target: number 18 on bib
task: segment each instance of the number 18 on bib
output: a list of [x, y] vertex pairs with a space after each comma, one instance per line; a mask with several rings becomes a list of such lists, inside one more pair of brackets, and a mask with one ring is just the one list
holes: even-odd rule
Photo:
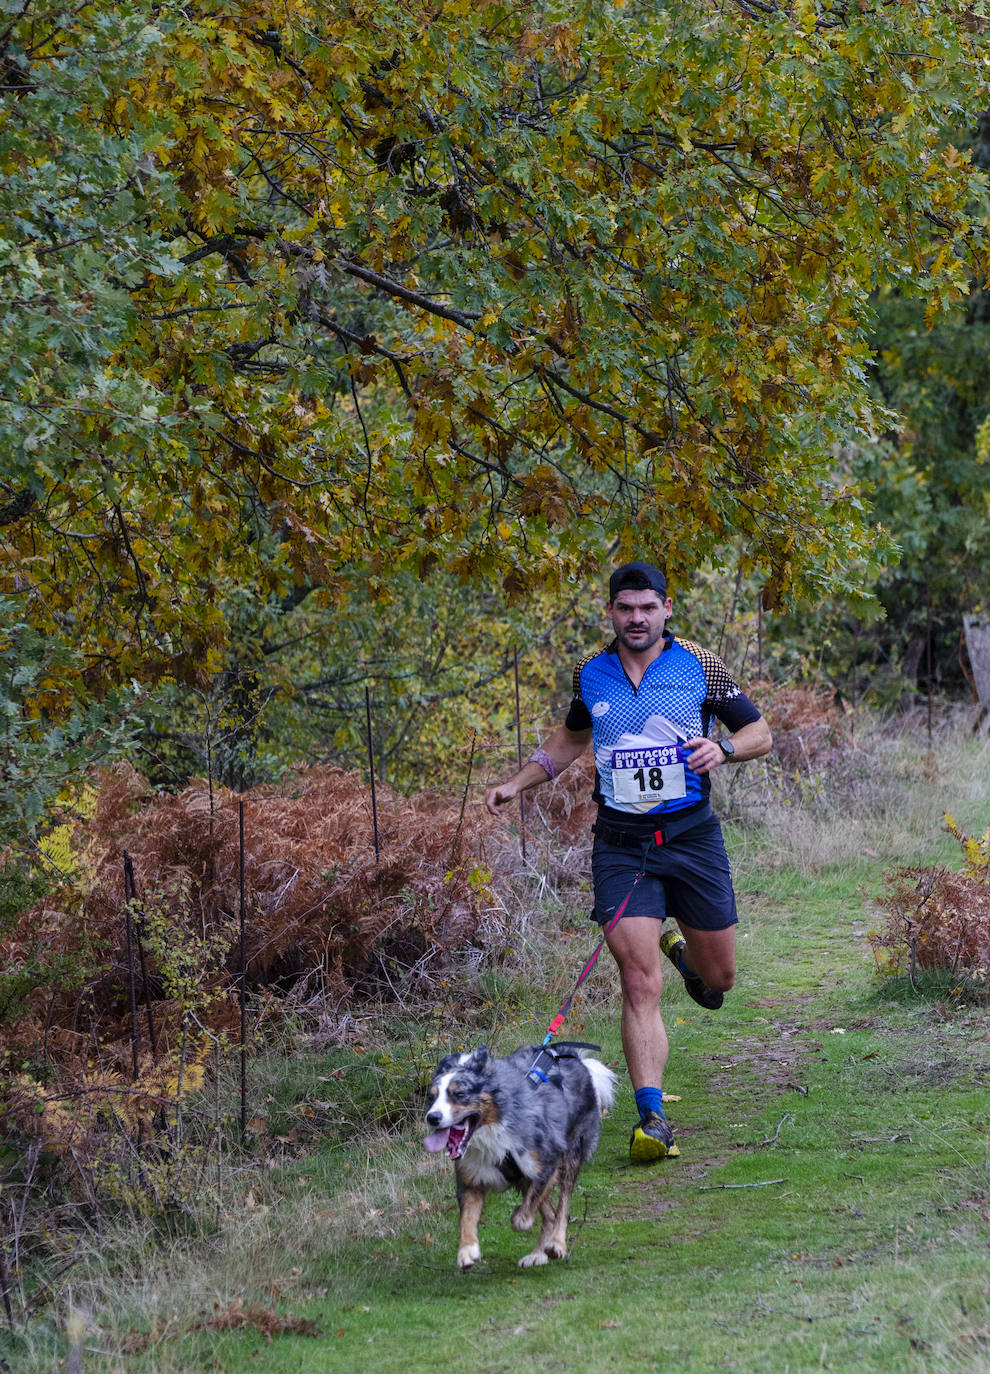
[[627, 804], [663, 802], [683, 798], [686, 794], [685, 768], [675, 744], [633, 749], [613, 750], [611, 768], [615, 802]]

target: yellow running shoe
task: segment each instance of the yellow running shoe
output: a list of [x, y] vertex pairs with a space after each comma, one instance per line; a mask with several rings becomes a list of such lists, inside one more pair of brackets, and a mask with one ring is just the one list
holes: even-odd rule
[[672, 1128], [665, 1118], [654, 1112], [646, 1112], [633, 1131], [630, 1141], [629, 1152], [631, 1162], [638, 1164], [649, 1164], [664, 1158], [677, 1158], [681, 1154], [674, 1141]]

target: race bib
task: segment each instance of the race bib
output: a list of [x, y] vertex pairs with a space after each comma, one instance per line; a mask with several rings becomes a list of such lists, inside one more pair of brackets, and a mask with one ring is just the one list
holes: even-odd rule
[[683, 798], [686, 794], [685, 768], [678, 755], [678, 745], [673, 744], [644, 747], [640, 749], [618, 749], [613, 751], [611, 759], [611, 773], [615, 802], [628, 804], [664, 802]]

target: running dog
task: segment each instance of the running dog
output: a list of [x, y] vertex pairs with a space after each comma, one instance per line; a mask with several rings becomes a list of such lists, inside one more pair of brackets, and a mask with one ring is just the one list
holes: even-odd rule
[[[529, 1231], [538, 1211], [543, 1222], [537, 1246], [518, 1262], [521, 1267], [537, 1266], [565, 1256], [569, 1201], [580, 1167], [592, 1157], [599, 1142], [602, 1113], [612, 1105], [617, 1075], [597, 1059], [586, 1057], [582, 1049], [562, 1045], [550, 1049], [524, 1045], [507, 1058], [492, 1058], [486, 1045], [467, 1053], [447, 1056], [438, 1064], [429, 1091], [431, 1103], [425, 1119], [432, 1132], [423, 1143], [430, 1153], [445, 1151], [454, 1162], [460, 1218], [459, 1269], [467, 1269], [482, 1257], [477, 1232], [486, 1194], [517, 1187], [524, 1196], [510, 1218], [515, 1231]], [[555, 1207], [550, 1199], [554, 1187], [560, 1190]]]

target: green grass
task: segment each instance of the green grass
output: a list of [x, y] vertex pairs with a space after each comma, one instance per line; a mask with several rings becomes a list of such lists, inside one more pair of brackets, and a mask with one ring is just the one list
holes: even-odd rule
[[[571, 1255], [543, 1269], [519, 1270], [516, 1262], [531, 1246], [508, 1227], [512, 1198], [490, 1198], [481, 1234], [483, 1260], [464, 1275], [456, 1270], [457, 1216], [451, 1165], [422, 1151], [421, 1099], [407, 1095], [433, 1055], [423, 1044], [450, 1020], [432, 1014], [385, 1043], [372, 1025], [366, 1041], [316, 1052], [302, 1044], [287, 1063], [270, 1060], [261, 1094], [272, 1132], [258, 1147], [264, 1162], [235, 1161], [219, 1232], [161, 1251], [146, 1235], [127, 1269], [109, 1243], [73, 1276], [73, 1301], [86, 1312], [85, 1371], [154, 1371], [355, 1371], [402, 1374], [445, 1368], [509, 1374], [523, 1368], [593, 1374], [609, 1370], [871, 1371], [946, 1374], [990, 1371], [990, 1035], [985, 1005], [966, 1004], [946, 978], [911, 987], [902, 980], [875, 978], [869, 945], [870, 904], [892, 856], [822, 853], [815, 865], [782, 862], [748, 832], [738, 836], [739, 980], [720, 1014], [703, 1013], [673, 981], [663, 995], [672, 1053], [665, 1083], [682, 1158], [646, 1170], [628, 1166], [626, 1148], [634, 1111], [628, 1080], [572, 1202]], [[502, 1050], [539, 1035], [593, 943], [591, 927], [577, 914], [568, 937], [554, 908], [551, 986], [541, 989], [535, 968], [502, 970], [477, 986], [474, 1013]], [[622, 1073], [613, 971], [604, 955], [587, 999], [575, 1006], [566, 1031], [600, 1042]], [[48, 1369], [64, 1350], [64, 1304], [51, 1326], [40, 1320], [0, 1350], [9, 1370]], [[216, 1329], [216, 1318], [238, 1300], [317, 1325], [321, 1335]], [[932, 858], [954, 859], [935, 819], [930, 836]], [[296, 1122], [302, 1139], [279, 1143]]]

